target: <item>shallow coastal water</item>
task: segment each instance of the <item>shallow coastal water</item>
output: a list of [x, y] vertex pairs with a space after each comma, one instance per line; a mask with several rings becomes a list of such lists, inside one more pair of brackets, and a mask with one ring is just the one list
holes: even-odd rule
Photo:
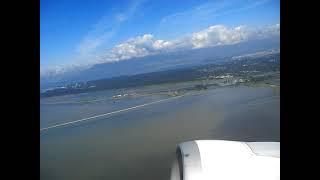
[[[42, 180], [51, 179], [133, 179], [146, 180], [169, 179], [171, 162], [174, 157], [176, 144], [184, 141], [198, 139], [216, 139], [250, 141], [280, 141], [280, 96], [278, 90], [270, 87], [259, 87], [235, 86], [207, 90], [135, 109], [78, 123], [73, 125], [54, 128], [40, 133], [40, 175]], [[41, 128], [126, 108], [164, 99], [169, 97], [162, 95], [155, 95], [114, 101], [109, 98], [118, 93], [112, 90], [92, 93], [54, 98], [41, 100]], [[91, 102], [87, 100], [96, 100]]]

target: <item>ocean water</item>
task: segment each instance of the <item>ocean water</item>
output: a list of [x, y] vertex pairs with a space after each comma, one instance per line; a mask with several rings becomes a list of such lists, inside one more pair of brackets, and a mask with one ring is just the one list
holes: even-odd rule
[[[184, 141], [199, 139], [215, 139], [249, 141], [280, 141], [280, 95], [278, 89], [267, 87], [257, 87], [237, 86], [211, 89], [130, 110], [85, 121], [40, 132], [40, 175], [42, 180], [53, 179], [104, 179], [123, 180], [127, 179], [150, 180], [169, 180], [171, 164], [175, 154], [175, 149], [177, 144]], [[155, 95], [114, 101], [109, 98], [118, 93], [118, 91], [103, 91], [93, 93], [41, 99], [41, 128], [72, 121], [160, 100], [168, 98], [164, 95]]]

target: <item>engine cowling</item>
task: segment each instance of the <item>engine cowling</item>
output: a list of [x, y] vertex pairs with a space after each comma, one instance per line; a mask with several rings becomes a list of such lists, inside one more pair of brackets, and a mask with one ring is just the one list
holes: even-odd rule
[[235, 141], [213, 140], [196, 140], [181, 143], [177, 146], [176, 157], [172, 165], [171, 174], [171, 180], [235, 180], [233, 179], [242, 180], [253, 180], [260, 179], [271, 180], [280, 179], [280, 142], [245, 142]]

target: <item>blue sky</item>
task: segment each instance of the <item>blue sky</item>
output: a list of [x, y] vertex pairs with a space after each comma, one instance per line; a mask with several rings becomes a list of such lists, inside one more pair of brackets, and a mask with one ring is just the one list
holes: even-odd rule
[[47, 68], [69, 64], [76, 64], [82, 62], [88, 62], [95, 57], [102, 54], [106, 51], [130, 39], [147, 34], [151, 34], [153, 38], [164, 40], [170, 40], [179, 38], [195, 32], [200, 31], [214, 25], [222, 25], [231, 28], [243, 25], [252, 28], [259, 28], [280, 23], [280, 4], [278, 0], [225, 0], [227, 1], [183, 0], [120, 0], [115, 1], [107, 0], [40, 0], [40, 60], [41, 68]]

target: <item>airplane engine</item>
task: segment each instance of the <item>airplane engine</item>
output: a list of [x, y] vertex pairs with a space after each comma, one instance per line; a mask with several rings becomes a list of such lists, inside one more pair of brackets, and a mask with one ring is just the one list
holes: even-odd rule
[[280, 179], [280, 142], [244, 142], [236, 141], [214, 140], [196, 140], [181, 143], [177, 146], [176, 153], [176, 159], [173, 161], [171, 171], [171, 180], [250, 180], [273, 180]]

